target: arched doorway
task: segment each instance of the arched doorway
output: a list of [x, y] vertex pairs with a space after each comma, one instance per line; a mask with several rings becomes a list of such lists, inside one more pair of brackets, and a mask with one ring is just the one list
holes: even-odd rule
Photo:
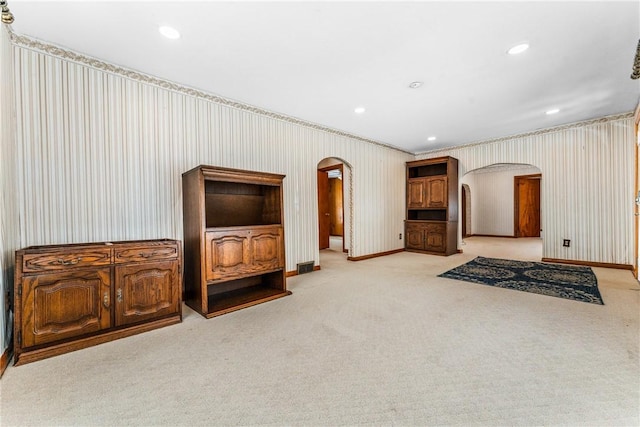
[[320, 161], [317, 166], [318, 220], [318, 234], [319, 250], [327, 249], [344, 253], [348, 253], [351, 246], [351, 169], [350, 165], [339, 158], [331, 157]]
[[528, 164], [501, 163], [487, 166], [467, 172], [461, 179], [461, 194], [460, 237], [464, 239], [465, 252], [481, 243], [487, 246], [499, 246], [503, 253], [509, 253], [509, 245], [514, 248], [514, 254], [519, 252], [516, 247], [526, 247], [526, 257], [537, 260], [542, 259], [543, 220], [541, 207], [543, 203], [541, 184], [542, 176], [541, 171], [538, 167]]

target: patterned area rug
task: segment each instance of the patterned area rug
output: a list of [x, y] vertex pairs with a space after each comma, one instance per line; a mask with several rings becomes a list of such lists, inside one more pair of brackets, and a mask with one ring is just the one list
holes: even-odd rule
[[590, 267], [572, 266], [492, 258], [478, 257], [469, 262], [439, 275], [441, 277], [540, 294], [596, 304], [604, 305], [597, 284], [597, 279]]

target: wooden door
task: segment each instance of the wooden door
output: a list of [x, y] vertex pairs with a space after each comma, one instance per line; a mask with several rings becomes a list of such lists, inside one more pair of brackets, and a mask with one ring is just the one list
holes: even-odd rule
[[329, 196], [330, 228], [330, 235], [335, 236], [343, 236], [344, 232], [343, 209], [343, 183], [342, 179], [336, 178], [329, 178]]
[[111, 271], [109, 267], [87, 270], [82, 269], [68, 272], [61, 272], [24, 277], [22, 284], [22, 347], [29, 347], [84, 335], [111, 328]]
[[317, 171], [318, 191], [318, 210], [319, 232], [319, 250], [329, 248], [330, 244], [330, 215], [329, 192], [329, 180], [327, 171], [319, 170]]
[[515, 181], [514, 208], [515, 206], [515, 237], [540, 237], [540, 228], [541, 224], [540, 217], [540, 189], [541, 175], [532, 175], [528, 176], [518, 176], [514, 177]]
[[178, 261], [166, 261], [162, 262], [141, 263], [115, 267], [115, 320], [116, 326], [120, 326], [145, 321], [179, 312], [179, 298]]

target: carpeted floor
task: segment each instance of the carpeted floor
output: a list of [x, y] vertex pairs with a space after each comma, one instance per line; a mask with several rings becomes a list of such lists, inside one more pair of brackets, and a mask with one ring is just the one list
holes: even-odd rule
[[[578, 304], [573, 301], [463, 282], [451, 287], [451, 281], [437, 275], [479, 256], [478, 247], [488, 256], [518, 254], [518, 259], [540, 259], [522, 247], [506, 252], [496, 240], [466, 239], [465, 253], [443, 258], [406, 252], [359, 262], [348, 262], [340, 251], [322, 251], [322, 270], [289, 279], [291, 296], [208, 320], [185, 308], [184, 323], [18, 367], [9, 366], [1, 381], [1, 426], [77, 425], [82, 426], [216, 426], [249, 425], [291, 426], [416, 425], [521, 425], [639, 426], [640, 422], [640, 372], [638, 354], [640, 323], [640, 287], [629, 271], [594, 268], [606, 305]], [[539, 248], [536, 242], [512, 238], [510, 242]]]
[[509, 289], [603, 305], [602, 299], [597, 286], [597, 278], [590, 267], [514, 260], [498, 258], [488, 258], [479, 256], [464, 264], [439, 275], [441, 277]]

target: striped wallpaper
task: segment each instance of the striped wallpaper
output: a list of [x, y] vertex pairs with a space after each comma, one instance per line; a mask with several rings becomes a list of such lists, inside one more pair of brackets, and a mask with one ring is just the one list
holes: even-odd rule
[[10, 345], [11, 334], [7, 329], [11, 330], [12, 322], [4, 314], [4, 310], [7, 292], [12, 291], [13, 277], [14, 251], [19, 247], [18, 234], [19, 220], [16, 200], [17, 190], [15, 183], [15, 164], [14, 160], [15, 148], [14, 104], [11, 59], [11, 46], [6, 25], [0, 25], [0, 166], [0, 287], [0, 305], [3, 315], [0, 316], [0, 354]]
[[[419, 159], [449, 155], [459, 158], [459, 172], [460, 176], [471, 170], [498, 163], [519, 163], [533, 165], [540, 169], [542, 174], [541, 192], [542, 218], [544, 224], [543, 257], [549, 258], [630, 265], [634, 264], [634, 126], [632, 113], [619, 115], [512, 137], [498, 139], [456, 148], [417, 154]], [[562, 246], [563, 239], [571, 239], [571, 248], [566, 248]]]
[[167, 237], [182, 239], [181, 173], [199, 164], [205, 164], [286, 174], [284, 183], [287, 271], [295, 270], [296, 263], [312, 260], [319, 264], [316, 174], [317, 164], [324, 158], [335, 157], [350, 165], [353, 204], [349, 256], [359, 256], [402, 248], [403, 243], [397, 236], [403, 231], [404, 209], [404, 162], [413, 158], [411, 154], [385, 146], [283, 118], [237, 104], [218, 102], [216, 98], [172, 84], [160, 85], [158, 79], [147, 79], [133, 73], [124, 73], [57, 49], [53, 53], [43, 51], [41, 42], [30, 44], [20, 38], [13, 48], [17, 110], [17, 179], [20, 222], [19, 241], [21, 246], [68, 242], [138, 239]]

